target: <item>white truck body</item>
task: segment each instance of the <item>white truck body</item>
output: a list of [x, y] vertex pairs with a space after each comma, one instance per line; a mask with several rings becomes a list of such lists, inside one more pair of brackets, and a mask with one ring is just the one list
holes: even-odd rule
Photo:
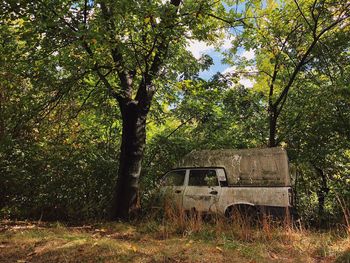
[[192, 152], [186, 156], [178, 167], [165, 174], [162, 185], [163, 189], [172, 194], [174, 200], [178, 206], [185, 210], [196, 211], [203, 213], [217, 213], [226, 214], [231, 209], [237, 206], [249, 206], [259, 210], [267, 211], [280, 213], [292, 207], [292, 197], [291, 182], [288, 167], [288, 158], [285, 150], [281, 148], [269, 148], [265, 149], [229, 150], [197, 151]]

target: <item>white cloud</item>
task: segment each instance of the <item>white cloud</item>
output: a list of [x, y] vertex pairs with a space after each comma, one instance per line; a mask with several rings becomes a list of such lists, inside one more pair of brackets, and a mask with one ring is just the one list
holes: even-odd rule
[[254, 67], [253, 65], [251, 66], [246, 66], [245, 69], [246, 73], [250, 75], [256, 74], [257, 73], [257, 69], [255, 65]]
[[246, 58], [248, 60], [254, 59], [255, 57], [255, 50], [253, 49], [249, 49], [251, 50], [246, 50], [239, 56]]
[[256, 82], [247, 78], [243, 78], [245, 77], [241, 78], [240, 77], [239, 83], [245, 87], [246, 88], [252, 88], [254, 85], [255, 83]]
[[213, 45], [209, 45], [203, 41], [193, 40], [189, 40], [188, 43], [187, 47], [186, 47], [188, 51], [190, 51], [196, 59], [199, 59], [202, 55], [210, 52], [214, 50], [214, 46]]
[[187, 47], [186, 45], [187, 50], [191, 52], [196, 59], [199, 59], [203, 54], [207, 54], [215, 51], [215, 47], [219, 47], [222, 51], [224, 51], [230, 48], [231, 48], [232, 44], [231, 43], [234, 37], [234, 36], [231, 35], [227, 33], [225, 33], [225, 37], [220, 41], [218, 45], [209, 44], [203, 41], [193, 40], [188, 40], [187, 43]]
[[232, 47], [231, 41], [232, 42], [234, 38], [234, 36], [232, 35], [227, 33], [226, 35], [225, 33], [225, 37], [222, 42], [220, 46], [220, 47], [222, 50], [226, 50]]
[[236, 70], [236, 66], [231, 66], [233, 67], [229, 67], [225, 69], [225, 70], [220, 73], [222, 74], [227, 74], [234, 73]]
[[251, 88], [254, 86], [255, 82], [256, 81], [249, 78], [247, 77], [254, 74], [255, 74], [256, 68], [252, 66], [250, 66], [246, 67], [244, 71], [238, 71], [236, 66], [232, 66], [227, 68], [223, 71], [222, 70], [222, 74], [239, 73], [239, 78], [240, 78], [238, 82], [242, 85], [247, 88]]

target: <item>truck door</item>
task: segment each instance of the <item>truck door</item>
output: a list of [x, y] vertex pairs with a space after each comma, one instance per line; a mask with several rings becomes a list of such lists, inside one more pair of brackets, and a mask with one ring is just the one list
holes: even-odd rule
[[185, 180], [186, 171], [187, 170], [184, 169], [180, 170], [174, 170], [170, 171], [164, 175], [164, 177], [162, 181], [162, 187], [165, 194], [169, 194], [169, 198], [173, 201], [178, 208], [182, 208], [184, 190], [185, 188], [184, 184]]
[[202, 168], [200, 169], [190, 169], [189, 172], [188, 184], [185, 190], [183, 200], [183, 208], [186, 210], [195, 210], [199, 212], [218, 212], [218, 203], [221, 192], [221, 188], [218, 179], [217, 170], [213, 168], [211, 169]]

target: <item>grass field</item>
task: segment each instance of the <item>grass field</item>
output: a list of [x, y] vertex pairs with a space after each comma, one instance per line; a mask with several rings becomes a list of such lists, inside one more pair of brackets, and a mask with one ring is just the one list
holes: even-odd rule
[[194, 220], [160, 223], [153, 220], [145, 220], [137, 223], [107, 223], [89, 224], [77, 226], [65, 226], [60, 223], [46, 223], [15, 221], [1, 221], [0, 228], [0, 262], [304, 262], [350, 262], [350, 238], [345, 229], [322, 232], [317, 232], [294, 227], [274, 226], [265, 223], [258, 227], [253, 227], [242, 224], [235, 224], [224, 222], [211, 223]]

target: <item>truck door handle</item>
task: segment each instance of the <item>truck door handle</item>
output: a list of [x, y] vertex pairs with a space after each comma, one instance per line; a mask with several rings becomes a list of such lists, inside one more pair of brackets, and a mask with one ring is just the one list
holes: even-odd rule
[[218, 193], [218, 191], [214, 190], [210, 192], [210, 194], [215, 195], [219, 194]]
[[181, 190], [175, 190], [175, 193], [181, 193]]

